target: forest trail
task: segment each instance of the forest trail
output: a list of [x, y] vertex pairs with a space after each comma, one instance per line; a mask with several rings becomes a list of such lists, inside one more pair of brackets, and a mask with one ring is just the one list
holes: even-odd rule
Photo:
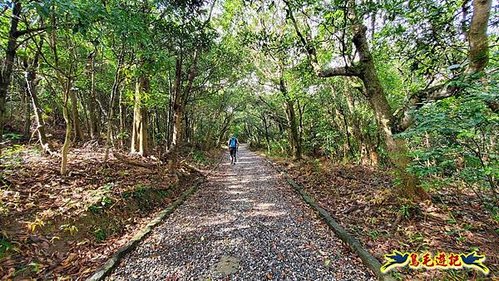
[[212, 279], [249, 280], [375, 280], [360, 262], [359, 258], [349, 250], [303, 202], [269, 165], [263, 158], [241, 146], [238, 153], [239, 159], [237, 165], [230, 165], [229, 160], [225, 160], [192, 197], [191, 197], [160, 225], [154, 229], [150, 236], [139, 244], [136, 249], [125, 256], [107, 280], [208, 280]]

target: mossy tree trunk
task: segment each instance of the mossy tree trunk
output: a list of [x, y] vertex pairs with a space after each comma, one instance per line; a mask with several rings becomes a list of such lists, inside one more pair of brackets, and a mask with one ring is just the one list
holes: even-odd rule
[[468, 70], [469, 73], [474, 73], [483, 71], [488, 62], [489, 56], [489, 52], [487, 30], [489, 19], [492, 0], [473, 0], [473, 13], [468, 36], [469, 49], [468, 54], [469, 63]]

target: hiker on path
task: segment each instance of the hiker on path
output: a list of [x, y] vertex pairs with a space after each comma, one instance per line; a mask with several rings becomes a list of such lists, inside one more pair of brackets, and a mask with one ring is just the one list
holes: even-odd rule
[[235, 135], [231, 135], [233, 136], [228, 140], [228, 144], [231, 161], [231, 164], [235, 164], [237, 161], [237, 150], [239, 146], [239, 144], [238, 140]]

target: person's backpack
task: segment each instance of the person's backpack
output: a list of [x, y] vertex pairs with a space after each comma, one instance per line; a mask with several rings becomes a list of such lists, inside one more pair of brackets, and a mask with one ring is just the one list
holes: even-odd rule
[[237, 139], [233, 137], [232, 137], [229, 142], [229, 147], [236, 147], [237, 145]]

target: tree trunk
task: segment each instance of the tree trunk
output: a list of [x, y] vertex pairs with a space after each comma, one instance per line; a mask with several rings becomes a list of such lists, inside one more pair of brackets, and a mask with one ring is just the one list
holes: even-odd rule
[[301, 141], [299, 135], [298, 124], [293, 101], [289, 95], [285, 83], [284, 78], [281, 77], [279, 83], [280, 90], [285, 100], [287, 121], [288, 121], [289, 138], [293, 156], [294, 160], [298, 160], [302, 158]]
[[303, 115], [305, 108], [306, 103], [305, 105], [304, 103], [302, 107], [300, 104], [299, 99], [297, 99], [298, 115], [299, 116], [298, 121], [298, 138], [300, 141], [300, 146], [301, 148], [303, 133], [303, 128], [304, 130], [303, 123]]
[[65, 137], [64, 143], [61, 150], [61, 154], [62, 158], [60, 171], [61, 175], [66, 175], [67, 171], [68, 154], [70, 146], [71, 140], [71, 132], [72, 128], [71, 121], [69, 117], [69, 106], [68, 102], [71, 94], [71, 83], [69, 79], [68, 79], [66, 87], [64, 88], [63, 101], [63, 114], [66, 126]]
[[142, 98], [143, 94], [149, 92], [149, 78], [144, 75], [141, 75], [136, 83], [135, 97], [134, 110], [133, 125], [132, 134], [131, 153], [137, 153], [142, 156], [146, 156], [148, 152], [148, 141], [147, 118], [147, 112], [142, 103]]
[[359, 77], [363, 82], [369, 102], [374, 111], [379, 131], [385, 142], [390, 160], [395, 167], [395, 171], [398, 177], [401, 181], [402, 193], [412, 198], [418, 197], [424, 199], [428, 198], [427, 194], [419, 185], [418, 178], [407, 171], [410, 160], [408, 156], [408, 149], [405, 141], [401, 139], [397, 140], [394, 138], [392, 130], [392, 115], [390, 107], [377, 73], [372, 56], [369, 49], [366, 36], [366, 28], [363, 24], [358, 24], [353, 26], [354, 35], [353, 40], [355, 46], [358, 52], [360, 60]]
[[[184, 110], [183, 123], [184, 121], [183, 129], [184, 127], [184, 132], [183, 134], [184, 138], [183, 138], [186, 143], [191, 143], [191, 134], [190, 136], [191, 130], [191, 122], [189, 114], [190, 113], [189, 110]], [[186, 106], [187, 105], [184, 105], [184, 109]]]
[[173, 100], [173, 125], [172, 136], [171, 147], [174, 148], [179, 144], [181, 139], [183, 110], [182, 95], [181, 85], [182, 79], [182, 57], [176, 59], [176, 73], [175, 77], [174, 92], [173, 90], [175, 96]]
[[74, 89], [69, 89], [69, 95], [71, 102], [71, 115], [74, 129], [75, 133], [74, 138], [75, 142], [82, 141], [83, 139], [83, 132], [82, 132], [79, 118], [77, 101], [76, 94]]
[[25, 138], [29, 138], [30, 136], [31, 120], [30, 99], [28, 87], [26, 80], [21, 84], [23, 84], [23, 88], [24, 90], [22, 96], [22, 103], [24, 108], [23, 110], [24, 116], [23, 120], [24, 118], [23, 134]]
[[123, 99], [123, 88], [119, 93], [119, 141], [119, 145], [122, 150], [125, 146], [124, 136], [126, 131], [125, 118], [126, 120], [126, 110], [125, 105]]
[[10, 86], [13, 67], [16, 51], [17, 35], [18, 27], [21, 11], [21, 5], [20, 1], [13, 1], [12, 13], [10, 27], [8, 35], [7, 44], [5, 51], [5, 57], [3, 61], [2, 67], [0, 71], [0, 156], [2, 152], [1, 146], [3, 138], [3, 134], [4, 120], [6, 109], [6, 100], [9, 86]]
[[[38, 134], [38, 139], [43, 151], [48, 154], [52, 154], [52, 149], [48, 143], [45, 131], [45, 124], [42, 113], [41, 108], [39, 104], [37, 93], [37, 86], [38, 82], [36, 77], [36, 73], [39, 65], [39, 61], [40, 51], [37, 52], [30, 66], [26, 59], [23, 63], [25, 68], [25, 78], [27, 94], [28, 94], [30, 98], [34, 116], [36, 124], [36, 130]], [[44, 41], [40, 40], [40, 44]]]
[[[56, 33], [57, 27], [57, 19], [53, 13], [51, 17], [52, 30], [50, 31], [49, 47], [53, 53], [54, 59], [54, 69], [56, 72], [58, 82], [62, 85], [63, 93], [63, 116], [66, 126], [64, 143], [61, 149], [61, 164], [60, 171], [61, 175], [67, 175], [67, 169], [68, 155], [71, 142], [72, 125], [71, 122], [69, 104], [71, 99], [72, 106], [73, 122], [77, 122], [78, 120], [77, 103], [73, 87], [73, 74], [76, 68], [76, 59], [70, 62], [66, 73], [60, 65], [57, 47]], [[72, 57], [76, 58], [75, 48], [69, 48]], [[66, 35], [66, 43], [72, 42]], [[41, 49], [38, 45], [38, 51], [41, 55]]]
[[81, 112], [83, 113], [83, 116], [81, 116], [83, 123], [83, 124], [86, 128], [90, 128], [90, 124], [88, 114], [88, 96], [86, 100], [84, 94], [83, 96], [81, 92], [76, 92], [75, 94], [78, 103], [79, 101], [82, 108]]
[[111, 94], [109, 103], [109, 107], [107, 119], [106, 145], [105, 155], [104, 158], [104, 163], [108, 160], [110, 148], [113, 146], [113, 124], [114, 114], [115, 102], [121, 80], [120, 73], [124, 58], [124, 48], [123, 48], [118, 58], [118, 62], [116, 68], [116, 72], [115, 72], [113, 85], [111, 90]]
[[95, 78], [95, 60], [97, 49], [95, 49], [90, 56], [89, 66], [90, 66], [91, 85], [90, 94], [88, 100], [89, 121], [89, 125], [90, 137], [94, 139], [98, 138], [99, 130], [98, 121], [96, 115], [96, 101]]
[[474, 73], [483, 71], [488, 62], [489, 56], [489, 52], [487, 30], [492, 0], [473, 0], [473, 13], [469, 33], [468, 32], [469, 49], [468, 56], [469, 60], [468, 73]]
[[[345, 91], [344, 93], [346, 97], [346, 102], [350, 116], [351, 127], [349, 126], [350, 131], [349, 133], [352, 137], [351, 147], [352, 151], [351, 152], [354, 159], [355, 157], [355, 151], [362, 152], [363, 140], [363, 135], [361, 131], [362, 126], [358, 115], [355, 109], [355, 102], [351, 92], [352, 89], [348, 88], [348, 81], [349, 80], [345, 79]], [[362, 160], [362, 153], [361, 155], [361, 162]]]
[[267, 119], [264, 113], [262, 113], [261, 116], [264, 125], [265, 141], [266, 139], [267, 149], [267, 153], [270, 153], [271, 149], [270, 142], [269, 131], [269, 127]]
[[167, 122], [166, 133], [167, 131], [166, 138], [167, 138], [166, 143], [166, 150], [169, 151], [172, 146], [173, 137], [173, 97], [175, 94], [174, 90], [171, 84], [171, 79], [169, 79], [169, 98], [167, 112]]
[[186, 136], [185, 135], [184, 120], [185, 108], [192, 88], [193, 82], [197, 74], [197, 66], [198, 52], [197, 49], [194, 53], [192, 62], [187, 79], [187, 84], [183, 92], [181, 88], [182, 62], [182, 58], [177, 58], [176, 73], [175, 91], [174, 108], [174, 122], [173, 135], [172, 146], [174, 147], [178, 145]]
[[345, 108], [342, 104], [341, 99], [348, 99], [349, 94], [347, 85], [348, 84], [345, 78], [344, 85], [344, 97], [338, 96], [337, 90], [331, 85], [331, 89], [334, 101], [338, 101], [336, 106], [334, 106], [335, 114], [338, 120], [337, 124], [345, 134], [344, 136], [343, 151], [343, 161], [348, 163], [348, 157], [351, 157], [351, 159], [355, 159], [355, 154], [353, 148], [351, 137], [351, 133], [352, 129], [350, 128], [349, 121], [349, 115], [351, 115], [349, 108]]
[[229, 113], [231, 114], [225, 116], [220, 132], [217, 139], [216, 146], [219, 147], [223, 143], [223, 139], [227, 132], [233, 116], [233, 113]]
[[189, 72], [187, 79], [187, 84], [184, 90], [182, 97], [182, 103], [183, 103], [182, 107], [184, 110], [184, 115], [185, 125], [184, 129], [183, 136], [187, 142], [190, 142], [190, 132], [191, 128], [189, 120], [191, 119], [189, 115], [190, 112], [185, 112], [186, 107], [191, 94], [193, 84], [194, 80], [197, 75], [197, 62], [199, 53], [195, 49], [192, 62], [190, 67]]
[[338, 110], [338, 111], [342, 117], [343, 125], [345, 133], [344, 151], [343, 156], [345, 161], [349, 160], [348, 159], [348, 155], [350, 155], [353, 160], [354, 158], [354, 154], [351, 142], [350, 130], [347, 119], [347, 114], [346, 116], [345, 110], [342, 109], [340, 104], [340, 110]]
[[384, 90], [379, 79], [367, 41], [366, 32], [367, 28], [362, 22], [362, 18], [358, 18], [356, 14], [356, 4], [355, 0], [348, 0], [346, 4], [346, 13], [349, 20], [353, 34], [353, 42], [356, 48], [359, 58], [359, 63], [355, 66], [334, 67], [323, 70], [319, 68], [315, 49], [300, 31], [291, 10], [291, 6], [287, 3], [289, 16], [293, 23], [296, 32], [300, 40], [303, 44], [309, 56], [312, 66], [319, 77], [348, 76], [355, 76], [361, 79], [366, 89], [366, 95], [374, 112], [380, 133], [386, 143], [388, 155], [395, 169], [397, 175], [401, 181], [401, 193], [410, 198], [420, 198], [427, 199], [428, 195], [418, 184], [418, 178], [406, 171], [411, 159], [407, 155], [408, 149], [406, 143], [402, 140], [394, 140], [392, 129], [392, 115], [390, 107], [385, 95]]
[[46, 135], [45, 128], [45, 124], [42, 113], [39, 103], [37, 95], [35, 77], [36, 73], [32, 69], [26, 73], [26, 79], [28, 88], [28, 92], [31, 98], [31, 101], [36, 124], [37, 126], [38, 138], [41, 146], [44, 152], [50, 154], [52, 153], [52, 149], [49, 144]]

